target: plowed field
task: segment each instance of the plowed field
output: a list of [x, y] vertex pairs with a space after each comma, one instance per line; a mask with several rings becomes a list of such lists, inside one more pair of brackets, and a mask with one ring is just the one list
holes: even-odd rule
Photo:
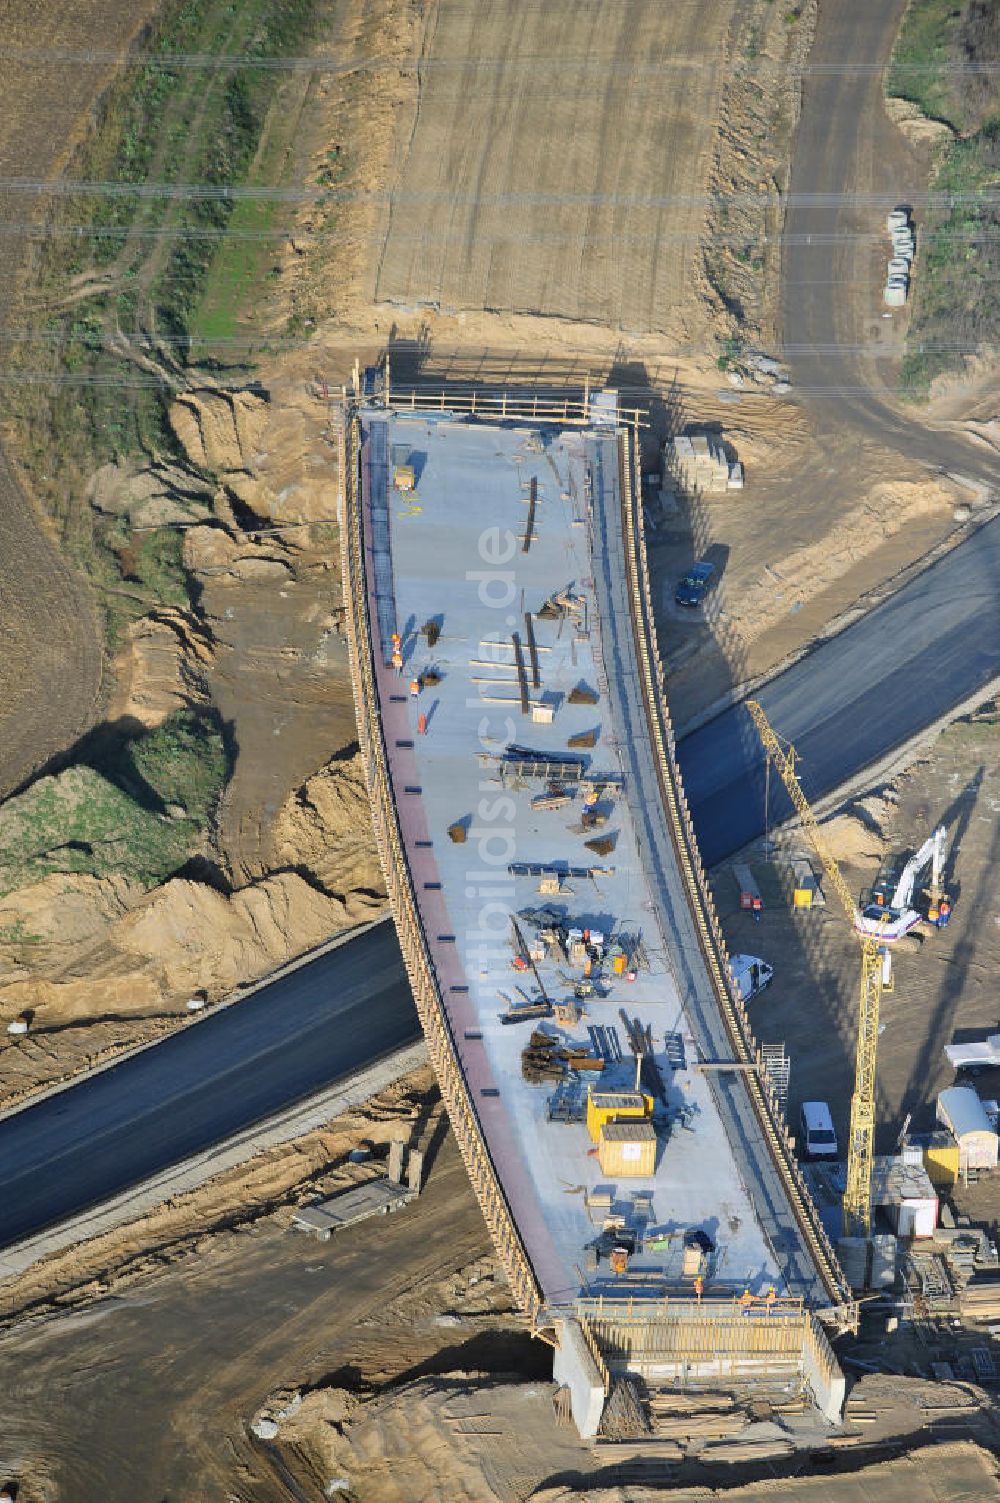
[[420, 90], [413, 131], [393, 186], [388, 234], [377, 273], [378, 302], [542, 314], [637, 332], [678, 330], [680, 311], [702, 276], [699, 243], [726, 53], [726, 34], [735, 6], [728, 0], [707, 7], [699, 0], [631, 0], [627, 5], [558, 0], [492, 0], [470, 7], [465, 0], [441, 0], [430, 20], [419, 65]]
[[[6, 793], [49, 757], [72, 741], [91, 721], [101, 676], [101, 651], [87, 589], [51, 542], [42, 520], [16, 478], [7, 453], [0, 451], [0, 697], [3, 708], [3, 734], [0, 743], [0, 794]], [[10, 178], [44, 179], [59, 175], [86, 124], [91, 108], [111, 75], [107, 52], [126, 47], [152, 6], [151, 0], [58, 0], [5, 0], [0, 57], [0, 223], [4, 228], [0, 266], [0, 371], [6, 364], [3, 331], [18, 327], [17, 284], [31, 241], [11, 228], [28, 223], [41, 212], [43, 201], [2, 186]], [[95, 65], [55, 61], [53, 53], [81, 51], [99, 45], [105, 60]]]

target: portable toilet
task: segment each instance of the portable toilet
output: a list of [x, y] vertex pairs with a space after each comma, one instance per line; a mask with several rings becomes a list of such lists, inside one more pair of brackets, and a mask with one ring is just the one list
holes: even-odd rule
[[997, 1167], [1000, 1143], [977, 1092], [970, 1086], [951, 1086], [938, 1094], [936, 1112], [937, 1120], [951, 1132], [959, 1146], [961, 1171], [993, 1169]]

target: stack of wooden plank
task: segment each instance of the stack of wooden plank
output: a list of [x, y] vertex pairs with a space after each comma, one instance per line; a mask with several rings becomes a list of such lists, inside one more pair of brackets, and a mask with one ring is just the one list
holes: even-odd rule
[[731, 1395], [722, 1393], [697, 1394], [683, 1391], [652, 1390], [647, 1399], [653, 1432], [658, 1439], [688, 1443], [695, 1440], [702, 1442], [738, 1435], [746, 1426], [746, 1415], [736, 1404]]
[[976, 1322], [992, 1322], [1000, 1319], [1000, 1278], [974, 1276], [959, 1292], [959, 1307], [962, 1318]]
[[734, 1441], [727, 1441], [707, 1445], [699, 1453], [699, 1458], [704, 1462], [715, 1462], [722, 1461], [729, 1464], [775, 1459], [790, 1456], [794, 1449], [791, 1439], [775, 1436], [756, 1436]]

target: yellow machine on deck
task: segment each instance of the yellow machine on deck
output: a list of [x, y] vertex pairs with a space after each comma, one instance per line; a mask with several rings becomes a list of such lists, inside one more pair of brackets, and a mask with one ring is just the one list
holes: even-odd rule
[[[871, 1193], [875, 1123], [875, 1092], [878, 1030], [883, 980], [883, 952], [876, 935], [859, 935], [862, 952], [861, 980], [854, 1092], [852, 1098], [848, 1150], [846, 1187], [843, 1203], [844, 1235], [869, 1237], [871, 1228]], [[795, 773], [795, 747], [781, 743], [758, 702], [751, 700], [746, 703], [767, 755], [777, 769], [803, 825], [808, 832], [825, 873], [835, 889], [853, 929], [857, 932], [858, 908], [834, 858], [825, 843], [814, 815]]]

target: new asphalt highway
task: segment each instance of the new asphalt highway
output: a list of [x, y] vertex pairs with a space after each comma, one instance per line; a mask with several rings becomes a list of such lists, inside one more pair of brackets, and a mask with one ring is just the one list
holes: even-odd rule
[[0, 1121], [0, 1246], [7, 1246], [106, 1199], [322, 1089], [421, 1036], [393, 925], [385, 922], [287, 974], [258, 991], [24, 1111]]
[[[766, 685], [756, 696], [777, 732], [796, 746], [798, 774], [808, 797], [814, 801], [853, 778], [962, 703], [1000, 674], [1000, 522], [997, 518], [855, 624], [819, 646]], [[704, 863], [712, 866], [763, 832], [765, 773], [761, 744], [746, 709], [739, 703], [678, 742], [678, 756]], [[792, 810], [779, 779], [772, 774], [768, 811], [772, 826]]]

